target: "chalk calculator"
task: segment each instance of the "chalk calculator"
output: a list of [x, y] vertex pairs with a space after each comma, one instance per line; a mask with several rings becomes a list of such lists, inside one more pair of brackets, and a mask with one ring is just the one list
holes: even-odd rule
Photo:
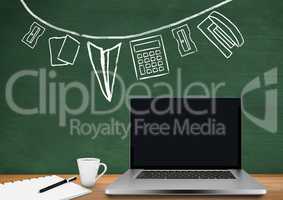
[[135, 68], [136, 76], [138, 80], [141, 80], [165, 75], [169, 73], [169, 68], [165, 49], [162, 37], [161, 35], [157, 35], [149, 37], [130, 41], [130, 44], [132, 56]]

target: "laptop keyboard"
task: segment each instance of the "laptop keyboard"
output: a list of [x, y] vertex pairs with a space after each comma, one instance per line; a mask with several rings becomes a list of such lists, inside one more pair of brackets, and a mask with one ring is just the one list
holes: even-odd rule
[[151, 170], [145, 170], [140, 173], [137, 177], [137, 179], [235, 179], [235, 177], [230, 171], [224, 170], [223, 171], [217, 170], [203, 170], [205, 171], [197, 170], [155, 170], [149, 171]]

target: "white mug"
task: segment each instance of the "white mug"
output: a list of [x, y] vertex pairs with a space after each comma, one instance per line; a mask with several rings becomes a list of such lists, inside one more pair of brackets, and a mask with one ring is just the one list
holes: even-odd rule
[[[107, 169], [107, 168], [106, 164], [100, 162], [100, 159], [94, 158], [79, 158], [78, 160], [77, 158], [77, 163], [79, 171], [81, 184], [86, 187], [90, 187], [94, 186], [96, 182], [100, 177], [106, 173]], [[97, 175], [98, 171], [100, 166], [103, 166], [104, 168], [103, 172], [101, 174]]]

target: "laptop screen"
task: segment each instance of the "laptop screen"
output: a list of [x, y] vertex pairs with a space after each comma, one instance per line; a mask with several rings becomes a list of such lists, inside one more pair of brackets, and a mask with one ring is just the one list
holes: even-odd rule
[[135, 98], [131, 100], [131, 118], [130, 164], [132, 169], [230, 169], [237, 169], [241, 168], [241, 103], [239, 98], [217, 98], [213, 99], [209, 98]]

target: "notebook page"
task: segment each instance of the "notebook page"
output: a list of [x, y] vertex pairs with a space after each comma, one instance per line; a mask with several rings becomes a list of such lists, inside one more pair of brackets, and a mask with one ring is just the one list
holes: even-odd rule
[[42, 177], [34, 179], [19, 181], [12, 183], [7, 183], [0, 186], [0, 194], [1, 200], [19, 199], [40, 200], [61, 200], [70, 199], [87, 194], [92, 191], [81, 186], [71, 182], [65, 184], [43, 193], [38, 193], [39, 190], [45, 187], [63, 180], [63, 179], [57, 176], [48, 176], [46, 177]]

